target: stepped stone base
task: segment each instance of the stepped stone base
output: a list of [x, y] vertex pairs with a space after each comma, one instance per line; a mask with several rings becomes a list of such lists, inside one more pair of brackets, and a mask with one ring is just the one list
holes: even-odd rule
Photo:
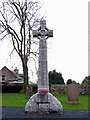
[[37, 93], [31, 97], [30, 98], [30, 99], [27, 103], [25, 107], [25, 112], [28, 113], [58, 113], [62, 114], [63, 110], [61, 103], [56, 99], [58, 98], [56, 98], [50, 93], [40, 94], [42, 93]]

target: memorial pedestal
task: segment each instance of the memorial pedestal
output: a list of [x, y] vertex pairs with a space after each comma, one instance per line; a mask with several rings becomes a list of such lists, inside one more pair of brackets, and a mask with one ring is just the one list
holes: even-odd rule
[[62, 114], [63, 110], [61, 103], [56, 99], [58, 98], [56, 98], [50, 93], [42, 93], [44, 94], [40, 93], [35, 93], [37, 94], [33, 95], [27, 103], [25, 108], [25, 112], [28, 113], [57, 113]]

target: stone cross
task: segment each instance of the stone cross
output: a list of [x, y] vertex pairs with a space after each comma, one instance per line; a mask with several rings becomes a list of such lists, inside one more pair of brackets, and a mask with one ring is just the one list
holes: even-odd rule
[[47, 41], [46, 41], [49, 37], [53, 37], [53, 30], [49, 30], [46, 26], [46, 22], [47, 21], [43, 20], [41, 21], [40, 22], [40, 28], [37, 30], [33, 30], [33, 37], [37, 37], [40, 41], [39, 42], [39, 64], [38, 79], [38, 92], [41, 93], [48, 93], [49, 91], [49, 86], [48, 77], [47, 62]]
[[45, 113], [49, 113], [47, 112], [53, 113], [51, 112], [59, 113], [61, 114], [63, 110], [63, 108], [60, 102], [50, 93], [49, 92], [49, 84], [48, 77], [47, 62], [47, 40], [49, 37], [53, 37], [53, 31], [48, 29], [46, 26], [46, 22], [47, 21], [43, 20], [41, 21], [40, 22], [40, 28], [37, 30], [33, 30], [33, 37], [37, 37], [39, 40], [39, 63], [38, 78], [38, 93], [37, 93], [30, 97], [30, 98], [25, 107], [25, 112], [28, 113], [36, 112], [39, 113], [37, 112], [42, 113], [42, 112]]

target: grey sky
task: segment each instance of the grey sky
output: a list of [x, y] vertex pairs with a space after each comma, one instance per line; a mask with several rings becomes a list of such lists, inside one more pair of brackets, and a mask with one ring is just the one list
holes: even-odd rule
[[[43, 13], [46, 17], [46, 23], [47, 27], [51, 30], [53, 30], [53, 38], [50, 38], [46, 41], [48, 41], [48, 70], [51, 70], [56, 69], [56, 71], [61, 72], [66, 83], [67, 79], [71, 79], [76, 80], [76, 81], [81, 83], [81, 82], [84, 78], [84, 77], [88, 75], [88, 0], [63, 0], [55, 1], [57, 0], [42, 0], [44, 4], [43, 5], [43, 9], [41, 12], [42, 15]], [[18, 67], [22, 73], [21, 64], [17, 58], [13, 57], [12, 61], [8, 59], [8, 62], [7, 60], [10, 50], [11, 45], [10, 47], [8, 40], [6, 43], [5, 39], [3, 42], [0, 42], [0, 59], [1, 63], [0, 65], [0, 69], [5, 65], [11, 69], [12, 65], [14, 67]], [[34, 77], [33, 75], [32, 81], [34, 82]]]

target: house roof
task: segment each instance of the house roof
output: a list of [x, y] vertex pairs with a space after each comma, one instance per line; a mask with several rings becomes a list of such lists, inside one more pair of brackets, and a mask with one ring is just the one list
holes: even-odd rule
[[23, 80], [23, 78], [18, 74], [17, 74], [14, 72], [10, 70], [5, 66], [0, 70], [6, 69], [13, 74], [16, 78], [16, 80]]
[[24, 79], [24, 75], [22, 74], [20, 74], [18, 75]]

